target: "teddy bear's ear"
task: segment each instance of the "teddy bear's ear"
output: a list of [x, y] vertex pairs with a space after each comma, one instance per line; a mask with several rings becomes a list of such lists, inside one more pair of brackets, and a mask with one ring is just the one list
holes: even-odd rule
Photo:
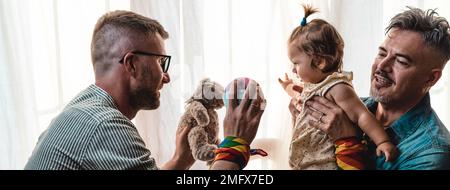
[[196, 100], [203, 99], [203, 89], [205, 84], [206, 82], [206, 84], [210, 82], [210, 79], [209, 78], [205, 78], [201, 80], [195, 90], [192, 97], [189, 99]]
[[210, 82], [210, 78], [205, 78], [201, 80], [200, 83], [201, 84], [205, 83], [206, 82]]

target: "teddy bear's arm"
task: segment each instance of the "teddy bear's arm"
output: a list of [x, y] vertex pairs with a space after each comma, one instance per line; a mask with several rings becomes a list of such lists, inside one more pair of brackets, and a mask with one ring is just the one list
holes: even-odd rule
[[197, 122], [199, 126], [205, 126], [209, 124], [210, 120], [207, 110], [200, 102], [198, 102], [195, 101], [191, 103], [190, 108], [191, 108], [190, 111], [192, 115]]

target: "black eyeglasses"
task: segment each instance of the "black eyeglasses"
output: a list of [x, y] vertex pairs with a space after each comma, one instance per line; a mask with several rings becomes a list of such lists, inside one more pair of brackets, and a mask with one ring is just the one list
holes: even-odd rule
[[168, 70], [170, 65], [171, 56], [167, 55], [157, 54], [153, 53], [149, 53], [136, 50], [128, 52], [124, 55], [122, 57], [118, 62], [122, 64], [126, 55], [127, 54], [130, 53], [143, 55], [150, 56], [159, 56], [162, 58], [158, 61], [160, 61], [160, 64], [164, 73], [167, 73]]

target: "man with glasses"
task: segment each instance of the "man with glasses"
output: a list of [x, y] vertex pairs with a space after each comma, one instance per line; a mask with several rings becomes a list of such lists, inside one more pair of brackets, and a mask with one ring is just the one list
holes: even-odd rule
[[[136, 51], [132, 51], [129, 53], [144, 55], [151, 56], [155, 56], [160, 57], [159, 61], [161, 66], [164, 73], [167, 73], [168, 69], [170, 64], [171, 56], [167, 55], [156, 54], [154, 53], [150, 53], [134, 50]], [[120, 59], [119, 63], [123, 63], [124, 59], [126, 54], [121, 58], [123, 59]]]
[[[160, 91], [166, 83], [170, 82], [168, 71], [170, 64], [171, 56], [165, 54], [164, 41], [169, 35], [157, 21], [128, 11], [116, 11], [107, 13], [100, 18], [95, 27], [91, 47], [91, 53], [96, 82], [77, 95], [51, 123], [47, 130], [41, 135], [25, 169], [79, 170], [102, 169], [189, 169], [194, 162], [187, 140], [187, 136], [190, 127], [179, 127], [176, 136], [176, 146], [174, 155], [167, 163], [160, 167], [156, 166], [155, 162], [134, 125], [130, 120], [134, 118], [139, 110], [148, 110], [157, 109], [160, 104]], [[259, 100], [245, 100], [238, 106], [235, 99], [230, 101], [230, 107], [227, 112], [224, 123], [224, 134], [228, 136], [239, 137], [250, 144], [255, 136], [263, 110], [249, 109], [261, 103]], [[229, 161], [220, 159], [213, 164], [212, 169], [239, 169], [239, 164]]]

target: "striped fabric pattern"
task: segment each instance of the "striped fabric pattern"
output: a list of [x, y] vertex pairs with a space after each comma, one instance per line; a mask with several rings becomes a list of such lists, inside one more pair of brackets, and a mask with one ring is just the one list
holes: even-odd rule
[[150, 151], [146, 148], [144, 143], [133, 123], [117, 109], [111, 96], [102, 89], [95, 85], [91, 85], [75, 97], [55, 119], [53, 119], [47, 130], [42, 133], [32, 154], [24, 169], [33, 170], [112, 170], [135, 169], [158, 169], [153, 158], [150, 157]]
[[368, 156], [367, 155], [367, 150], [365, 146], [361, 141], [351, 137], [350, 138], [340, 139], [342, 140], [337, 140], [335, 143], [335, 149], [336, 161], [339, 170], [362, 170], [366, 169], [366, 164], [364, 157]]

